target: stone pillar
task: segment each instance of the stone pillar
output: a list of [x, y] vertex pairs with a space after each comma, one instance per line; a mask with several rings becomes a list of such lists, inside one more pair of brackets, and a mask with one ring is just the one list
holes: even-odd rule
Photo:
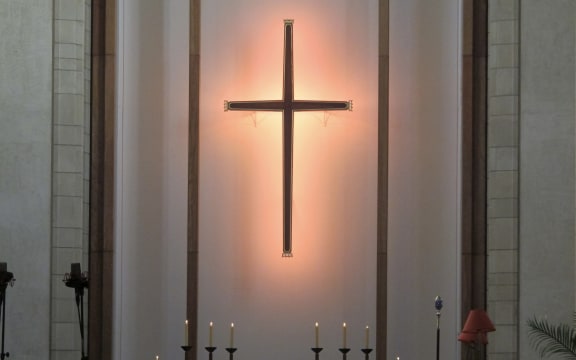
[[519, 358], [529, 360], [538, 358], [537, 354], [530, 346], [527, 334], [526, 320], [534, 316], [545, 317], [551, 322], [573, 324], [575, 274], [574, 273], [575, 203], [575, 86], [574, 82], [575, 64], [575, 21], [576, 2], [568, 0], [540, 1], [536, 0], [523, 0], [520, 9], [520, 113], [519, 222]]
[[488, 309], [497, 329], [490, 337], [489, 359], [537, 359], [537, 353], [530, 347], [526, 321], [533, 316], [545, 316], [553, 322], [571, 323], [574, 306], [574, 240], [575, 206], [574, 119], [575, 29], [574, 22], [575, 6], [572, 1], [542, 1], [494, 0], [490, 2], [489, 94], [488, 183]]
[[54, 5], [54, 59], [53, 76], [54, 80], [53, 121], [53, 165], [52, 210], [52, 256], [53, 260], [52, 279], [51, 357], [57, 360], [66, 356], [80, 357], [80, 340], [74, 290], [65, 286], [62, 281], [65, 273], [70, 271], [70, 263], [81, 262], [83, 271], [88, 269], [87, 253], [88, 231], [88, 219], [90, 148], [90, 33], [86, 31], [90, 25], [90, 0], [55, 0]]
[[489, 338], [488, 359], [517, 359], [518, 309], [518, 141], [519, 124], [518, 117], [518, 65], [518, 30], [519, 9], [518, 0], [490, 0], [489, 4], [488, 119], [488, 132], [487, 143], [488, 151], [487, 168], [488, 176], [487, 193], [487, 227], [488, 258], [487, 265], [487, 310], [497, 329]]

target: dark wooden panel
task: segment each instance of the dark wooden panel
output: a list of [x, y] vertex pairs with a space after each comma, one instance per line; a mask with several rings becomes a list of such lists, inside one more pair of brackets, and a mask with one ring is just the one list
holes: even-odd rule
[[[486, 309], [486, 281], [487, 277], [486, 266], [486, 225], [486, 150], [487, 102], [486, 92], [487, 74], [487, 0], [464, 0], [463, 5], [462, 95], [462, 217], [461, 222], [462, 228], [461, 295], [462, 299], [461, 310], [461, 328], [465, 321], [469, 310], [475, 308]], [[461, 355], [464, 359], [464, 348]]]
[[198, 196], [199, 174], [199, 116], [200, 96], [199, 92], [200, 86], [200, 12], [201, 0], [190, 0], [190, 28], [189, 85], [189, 128], [188, 197], [187, 274], [187, 318], [192, 325], [189, 332], [189, 344], [192, 348], [186, 354], [185, 359], [190, 360], [195, 360], [197, 356], [197, 332], [198, 310], [198, 260], [199, 256], [198, 249], [198, 215], [199, 211]]
[[389, 0], [379, 0], [379, 34], [378, 97], [378, 161], [377, 218], [377, 280], [376, 355], [376, 360], [385, 360], [387, 349], [387, 245], [388, 223], [388, 146], [389, 84]]
[[89, 302], [88, 321], [88, 356], [92, 359], [110, 360], [112, 358], [113, 294], [114, 222], [114, 199], [115, 117], [115, 97], [116, 75], [115, 65], [116, 23], [116, 0], [92, 0], [92, 33], [91, 116], [91, 158], [90, 189], [90, 257], [89, 264], [90, 286], [88, 293]]

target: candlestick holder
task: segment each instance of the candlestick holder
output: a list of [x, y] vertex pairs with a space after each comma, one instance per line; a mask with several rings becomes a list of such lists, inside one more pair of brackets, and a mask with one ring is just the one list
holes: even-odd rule
[[372, 351], [374, 349], [368, 348], [364, 348], [360, 350], [365, 354], [365, 360], [369, 360], [369, 355]]
[[192, 349], [192, 346], [185, 345], [180, 347], [185, 351], [186, 352], [187, 352]]
[[85, 353], [84, 318], [84, 289], [89, 287], [88, 272], [81, 272], [81, 263], [71, 263], [71, 273], [66, 273], [63, 280], [66, 286], [75, 289], [75, 297], [79, 323], [81, 343], [81, 360], [87, 360], [88, 357]]
[[6, 308], [6, 290], [8, 285], [13, 286], [15, 280], [13, 277], [13, 273], [7, 271], [7, 263], [0, 263], [0, 310], [1, 336], [0, 359], [4, 360], [10, 356], [10, 352], [5, 352], [5, 330]]
[[225, 349], [229, 354], [229, 360], [233, 360], [234, 352], [238, 349], [236, 348], [230, 347]]
[[439, 295], [435, 299], [435, 305], [437, 320], [436, 344], [436, 360], [440, 360], [440, 324], [441, 310], [443, 306], [443, 301]]
[[209, 360], [212, 360], [213, 358], [213, 352], [218, 348], [214, 347], [210, 346], [211, 347], [205, 347], [206, 350], [209, 354]]
[[319, 360], [319, 354], [323, 349], [324, 348], [315, 347], [310, 349], [315, 353], [315, 360]]
[[350, 350], [350, 348], [339, 348], [339, 350], [342, 354], [342, 360], [346, 360], [347, 356], [347, 354]]

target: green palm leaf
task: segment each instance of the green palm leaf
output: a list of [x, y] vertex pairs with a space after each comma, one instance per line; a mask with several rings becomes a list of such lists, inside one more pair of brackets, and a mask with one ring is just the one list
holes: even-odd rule
[[566, 324], [553, 325], [542, 319], [540, 320], [533, 318], [528, 321], [530, 341], [535, 350], [539, 353], [541, 357], [552, 355], [556, 355], [562, 359], [576, 359], [576, 328]]

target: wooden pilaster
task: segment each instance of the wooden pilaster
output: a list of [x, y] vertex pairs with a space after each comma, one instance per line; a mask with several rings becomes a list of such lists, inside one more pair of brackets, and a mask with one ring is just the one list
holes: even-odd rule
[[187, 317], [191, 325], [189, 333], [189, 344], [192, 348], [186, 354], [186, 360], [195, 360], [197, 356], [197, 333], [198, 305], [198, 219], [199, 208], [198, 203], [199, 169], [199, 108], [200, 96], [199, 92], [200, 84], [200, 0], [190, 0], [190, 30], [189, 39], [190, 43], [189, 66], [189, 138], [188, 187], [188, 220], [187, 263]]
[[387, 349], [387, 262], [388, 204], [388, 144], [389, 84], [389, 0], [379, 0], [379, 36], [378, 101], [378, 172], [377, 217], [377, 299], [376, 340], [376, 360], [385, 360]]
[[90, 287], [88, 293], [89, 302], [88, 323], [88, 356], [92, 359], [110, 360], [112, 356], [113, 298], [114, 228], [114, 183], [116, 107], [115, 101], [116, 89], [116, 0], [92, 0], [92, 60], [91, 91], [91, 154], [90, 187], [90, 258], [89, 265]]
[[486, 261], [487, 257], [486, 234], [486, 169], [487, 85], [487, 0], [463, 0], [462, 89], [462, 227], [462, 267], [461, 271], [462, 287], [461, 325], [462, 327], [470, 309], [477, 308], [486, 309]]

